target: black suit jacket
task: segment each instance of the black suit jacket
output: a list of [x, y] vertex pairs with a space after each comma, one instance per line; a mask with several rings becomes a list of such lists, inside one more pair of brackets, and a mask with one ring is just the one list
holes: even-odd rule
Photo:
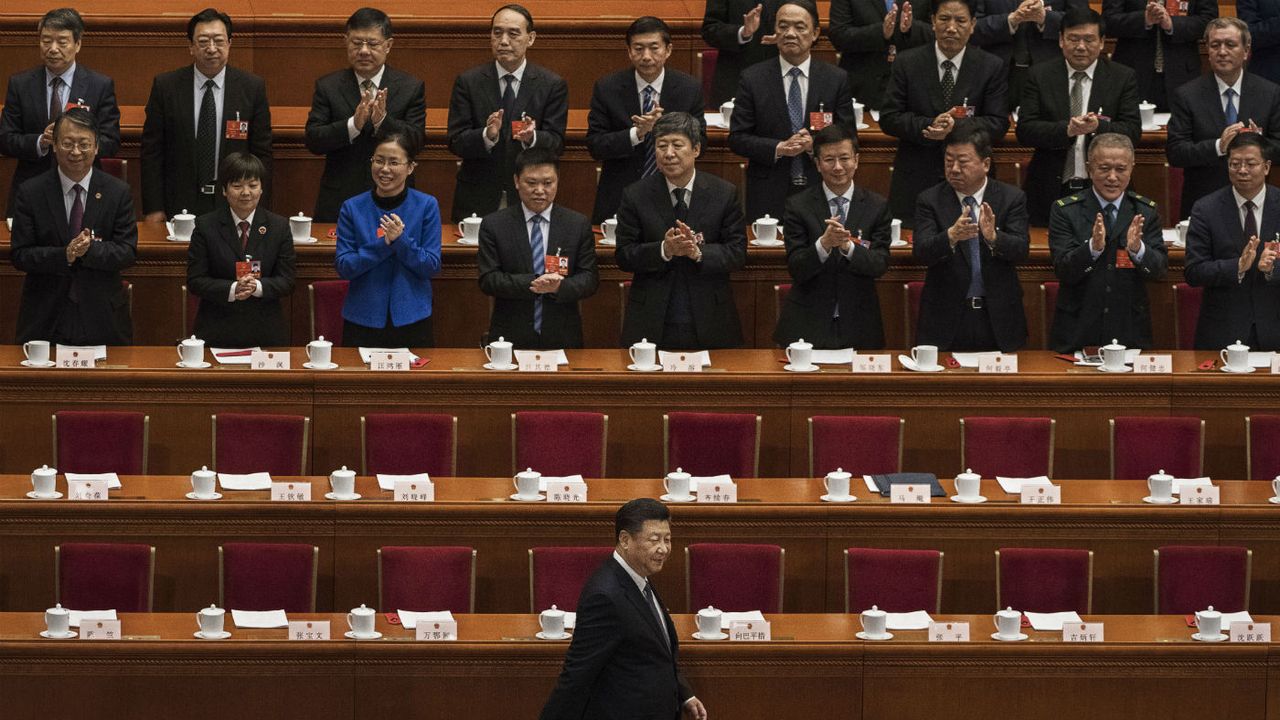
[[913, 20], [908, 32], [902, 33], [897, 19], [890, 39], [885, 40], [882, 29], [886, 11], [884, 0], [831, 0], [828, 40], [840, 53], [840, 67], [848, 72], [852, 98], [869, 108], [882, 109], [893, 56], [905, 50], [930, 42], [933, 36], [928, 19], [931, 15], [930, 0], [916, 0], [912, 2]]
[[[776, 11], [782, 0], [707, 0], [701, 27], [701, 36], [708, 45], [717, 50], [717, 57], [709, 100], [712, 106], [717, 107], [736, 93], [739, 77], [744, 69], [758, 62], [779, 56], [776, 45], [764, 45], [760, 42], [762, 37], [773, 32]], [[747, 44], [740, 43], [738, 34], [744, 14], [759, 4], [763, 6], [760, 27]]]
[[[1171, 166], [1185, 168], [1181, 200], [1181, 217], [1188, 217], [1196, 201], [1216, 190], [1229, 185], [1226, 156], [1217, 155], [1217, 143], [1227, 125], [1216, 78], [1211, 72], [1179, 88], [1173, 95], [1166, 150], [1167, 157]], [[1236, 100], [1239, 121], [1247, 123], [1250, 118], [1262, 129], [1274, 148], [1280, 141], [1280, 87], [1258, 76], [1246, 72], [1242, 78], [1240, 95]]]
[[746, 240], [742, 214], [734, 186], [704, 170], [696, 173], [686, 222], [693, 231], [704, 234], [703, 257], [699, 264], [683, 256], [664, 261], [661, 256], [661, 244], [667, 230], [675, 226], [674, 211], [664, 175], [655, 174], [626, 188], [618, 214], [616, 258], [621, 271], [634, 273], [623, 324], [622, 343], [626, 347], [644, 338], [661, 346], [669, 299], [674, 282], [686, 282], [690, 296], [695, 327], [702, 349], [738, 347], [743, 341], [729, 274], [744, 267], [746, 259]]
[[[196, 163], [194, 100], [194, 67], [189, 65], [155, 76], [147, 103], [141, 150], [143, 214], [163, 211], [168, 218], [184, 211], [199, 215], [227, 205], [220, 191], [208, 196], [199, 192]], [[215, 124], [221, 133], [218, 155], [219, 164], [231, 152], [247, 152], [259, 158], [266, 168], [262, 205], [269, 206], [272, 159], [272, 135], [270, 109], [263, 79], [232, 66], [226, 66], [222, 115]], [[227, 139], [226, 122], [238, 116], [249, 123], [248, 140]]]
[[[295, 277], [295, 257], [289, 220], [267, 210], [260, 205], [255, 214], [246, 248], [242, 249], [240, 238], [230, 210], [223, 208], [197, 218], [188, 254], [187, 285], [190, 292], [201, 298], [194, 324], [195, 335], [215, 347], [287, 346], [290, 342], [290, 332], [279, 299], [293, 293]], [[233, 302], [228, 300], [230, 289], [237, 282], [236, 263], [244, 260], [247, 255], [262, 263], [260, 280], [264, 295]]]
[[[1102, 14], [1106, 25], [1106, 36], [1117, 39], [1111, 59], [1136, 70], [1140, 97], [1153, 102], [1160, 96], [1155, 90], [1156, 83], [1163, 83], [1163, 96], [1171, 98], [1177, 88], [1197, 77], [1201, 73], [1200, 42], [1208, 22], [1219, 16], [1217, 0], [1189, 0], [1189, 10], [1185, 16], [1171, 17], [1172, 33], [1167, 33], [1157, 25], [1147, 29], [1145, 17], [1146, 0], [1103, 0]], [[1163, 75], [1155, 73], [1156, 34], [1161, 36], [1164, 65]]]
[[[593, 158], [602, 164], [601, 176], [597, 185], [592, 221], [597, 224], [616, 214], [624, 187], [640, 179], [643, 173], [649, 138], [634, 147], [631, 143], [632, 116], [641, 114], [641, 102], [634, 69], [629, 67], [599, 79], [593, 87], [586, 139], [587, 148]], [[656, 102], [665, 112], [684, 111], [695, 117], [701, 123], [702, 147], [706, 148], [704, 101], [700, 85], [693, 77], [672, 68], [666, 68], [660, 97]]]
[[[682, 704], [694, 694], [678, 669], [679, 638], [667, 612], [662, 611], [662, 629], [657, 615], [631, 577], [615, 558], [610, 557], [585, 584], [577, 604], [577, 622], [558, 682], [538, 718], [544, 720], [679, 720]], [[659, 605], [665, 606], [655, 592]]]
[[[746, 174], [746, 215], [753, 220], [768, 214], [775, 218], [783, 216], [786, 199], [791, 190], [791, 157], [775, 157], [777, 144], [792, 136], [787, 100], [788, 80], [784, 83], [780, 60], [764, 60], [746, 69], [742, 74], [731, 120], [729, 144], [733, 152], [749, 159]], [[803, 122], [803, 127], [809, 127], [809, 113], [820, 110], [834, 112], [834, 121], [856, 133], [847, 72], [811, 56]], [[812, 158], [806, 153], [799, 156], [810, 186], [822, 181]]]
[[[1066, 159], [1077, 138], [1066, 135], [1071, 114], [1069, 75], [1073, 72], [1063, 58], [1037, 65], [1030, 72], [1023, 95], [1016, 135], [1020, 143], [1035, 149], [1028, 169], [1027, 192], [1032, 225], [1047, 228], [1050, 205], [1060, 197]], [[1141, 119], [1138, 107], [1139, 100], [1134, 72], [1129, 68], [1099, 57], [1085, 103], [1086, 112], [1098, 112], [1110, 118], [1099, 122], [1097, 133], [1085, 137], [1086, 159], [1089, 145], [1097, 134], [1112, 132], [1128, 136], [1137, 145], [1141, 135]]]
[[485, 149], [484, 134], [488, 116], [501, 107], [500, 83], [494, 62], [490, 61], [466, 71], [456, 78], [450, 100], [448, 119], [448, 141], [450, 151], [462, 159], [456, 178], [452, 217], [455, 222], [472, 214], [483, 217], [498, 209], [504, 191], [512, 205], [518, 202], [513, 180], [515, 158], [523, 148], [520, 142], [511, 138], [510, 123], [525, 114], [537, 122], [536, 145], [549, 148], [558, 153], [562, 150], [567, 123], [568, 103], [567, 85], [563, 79], [546, 68], [527, 62], [514, 103], [514, 118], [504, 118], [498, 142], [492, 149]]
[[1280, 84], [1280, 5], [1271, 0], [1236, 0], [1236, 15], [1248, 24], [1252, 41], [1252, 51], [1247, 69], [1273, 82]]
[[[825, 261], [821, 260], [815, 245], [826, 229], [826, 220], [833, 215], [821, 183], [787, 199], [784, 226], [788, 268], [793, 282], [781, 310], [774, 336], [775, 342], [783, 346], [802, 338], [818, 348], [831, 349], [847, 348], [878, 349], [884, 347], [884, 334], [875, 281], [888, 269], [891, 225], [887, 199], [856, 185], [844, 225], [856, 237], [860, 234], [868, 246], [856, 244], [848, 258], [838, 249], [830, 252]], [[839, 317], [834, 329], [832, 319], [838, 307]]]
[[[51, 121], [46, 97], [48, 90], [45, 66], [41, 66], [10, 76], [3, 109], [0, 113], [0, 154], [14, 158], [17, 162], [11, 182], [6, 207], [7, 216], [12, 217], [15, 209], [15, 197], [19, 186], [27, 180], [56, 167], [56, 159], [51, 147], [43, 157], [39, 153], [39, 139]], [[120, 114], [116, 102], [113, 79], [77, 63], [67, 97], [69, 102], [83, 104], [92, 112], [99, 126], [98, 157], [114, 157], [120, 149]]]
[[[972, 271], [968, 241], [951, 246], [946, 231], [962, 213], [962, 206], [952, 186], [944, 182], [926, 190], [917, 200], [913, 236], [913, 258], [927, 267], [917, 326], [916, 343], [937, 345], [941, 350], [949, 349], [959, 326]], [[978, 239], [987, 311], [999, 349], [1004, 352], [1014, 352], [1025, 344], [1027, 332], [1020, 285], [1016, 265], [1027, 258], [1029, 245], [1026, 197], [1017, 187], [989, 178], [982, 200], [995, 212], [997, 233], [993, 241]]]
[[[1123, 197], [1103, 251], [1096, 259], [1092, 258], [1090, 247], [1093, 224], [1102, 207], [1090, 187], [1080, 193], [1054, 202], [1050, 217], [1049, 240], [1051, 255], [1060, 286], [1050, 340], [1051, 348], [1058, 352], [1072, 352], [1085, 346], [1109, 344], [1114, 338], [1127, 347], [1149, 349], [1153, 345], [1149, 302], [1145, 283], [1162, 279], [1167, 269], [1167, 252], [1163, 244], [1160, 220], [1154, 201], [1130, 191]], [[1141, 263], [1135, 262], [1133, 269], [1117, 269], [1115, 261], [1117, 252], [1125, 252], [1127, 230], [1136, 213], [1143, 216], [1143, 239], [1146, 249]]]
[[[355, 72], [348, 67], [319, 78], [315, 84], [312, 103], [305, 129], [305, 143], [310, 152], [325, 156], [325, 166], [314, 211], [314, 219], [318, 222], [336, 222], [342, 202], [372, 188], [370, 160], [377, 145], [375, 128], [370, 120], [352, 143], [347, 126], [361, 99], [361, 92]], [[378, 89], [387, 89], [387, 115], [378, 131], [398, 130], [415, 137], [420, 146], [425, 138], [425, 90], [423, 81], [407, 73], [386, 66]], [[408, 179], [413, 187], [413, 175]]]
[[65, 249], [71, 238], [58, 170], [53, 169], [22, 184], [17, 194], [11, 244], [11, 260], [15, 268], [26, 273], [18, 312], [16, 342], [39, 339], [74, 345], [129, 345], [133, 341], [130, 313], [120, 273], [135, 262], [137, 241], [136, 221], [129, 185], [99, 170], [92, 173], [84, 209], [83, 228], [93, 229], [98, 239], [74, 264], [67, 265]]
[[1009, 31], [1008, 16], [1020, 6], [1019, 0], [977, 0], [976, 17], [970, 43], [978, 46], [997, 56], [1004, 62], [1006, 74], [1010, 78], [1009, 99], [1010, 108], [1017, 106], [1024, 86], [1015, 83], [1011, 71], [1015, 66], [1025, 68], [1062, 57], [1059, 41], [1061, 20], [1067, 9], [1074, 7], [1088, 7], [1088, 0], [1045, 0], [1046, 15], [1043, 30], [1033, 22], [1021, 23], [1014, 34]]
[[[591, 224], [585, 216], [557, 204], [552, 206], [550, 216], [550, 232], [544, 236], [545, 252], [569, 258], [569, 275], [562, 280], [558, 292], [538, 296], [529, 289], [533, 280], [544, 273], [544, 257], [533, 258], [523, 204], [517, 203], [485, 217], [481, 224], [477, 260], [480, 287], [484, 293], [495, 298], [489, 331], [490, 340], [503, 336], [518, 349], [546, 349], [579, 348], [583, 346], [582, 324], [577, 302], [594, 294], [598, 286], [598, 276]], [[543, 298], [542, 333], [536, 335], [533, 328], [533, 300], [539, 297]]]
[[[1238, 261], [1247, 242], [1232, 187], [1226, 187], [1213, 192], [1197, 202], [1191, 214], [1187, 239], [1185, 276], [1189, 284], [1204, 288], [1195, 338], [1195, 348], [1218, 350], [1239, 340], [1249, 344], [1250, 329], [1256, 325], [1258, 346], [1251, 349], [1266, 351], [1280, 350], [1280, 273], [1274, 273], [1270, 280], [1257, 267], [1257, 256], [1242, 281], [1238, 281]], [[1259, 237], [1263, 242], [1270, 241], [1280, 233], [1280, 188], [1268, 184], [1263, 205]]]
[[923, 138], [923, 132], [938, 115], [968, 98], [969, 105], [975, 106], [975, 117], [967, 121], [979, 123], [989, 131], [993, 144], [1002, 139], [1009, 126], [1005, 76], [1000, 59], [972, 45], [965, 50], [950, 102], [944, 102], [934, 42], [900, 54], [894, 64], [885, 105], [880, 117], [880, 125], [886, 133], [900, 139], [894, 162], [890, 193], [890, 205], [893, 216], [908, 224], [913, 214], [916, 198], [926, 189], [943, 181], [943, 142]]

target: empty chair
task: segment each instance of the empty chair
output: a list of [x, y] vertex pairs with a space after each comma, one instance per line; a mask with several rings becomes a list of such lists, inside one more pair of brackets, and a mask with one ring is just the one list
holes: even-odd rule
[[604, 562], [612, 557], [614, 547], [536, 547], [529, 550], [530, 612], [540, 612], [554, 605], [560, 610], [575, 611], [582, 588], [588, 580]]
[[903, 348], [911, 348], [915, 343], [915, 333], [924, 285], [924, 281], [912, 281], [903, 284], [904, 329]]
[[941, 551], [859, 548], [844, 549], [845, 563], [845, 612], [860, 612], [875, 606], [887, 612], [910, 612], [923, 609], [935, 614], [941, 612], [942, 572], [944, 555]]
[[1253, 415], [1246, 417], [1246, 451], [1249, 479], [1262, 479], [1269, 480], [1280, 475], [1280, 415]]
[[128, 160], [122, 158], [104, 157], [97, 158], [98, 166], [106, 173], [122, 181], [128, 183]]
[[897, 417], [851, 416], [811, 416], [809, 420], [809, 477], [820, 477], [839, 468], [857, 475], [894, 473], [901, 471], [905, 420]]
[[212, 415], [213, 469], [219, 472], [235, 473], [267, 472], [273, 475], [303, 475], [307, 474], [310, 417], [285, 415], [224, 413]]
[[474, 613], [476, 551], [469, 547], [416, 547], [386, 546], [377, 550], [378, 570], [378, 607], [382, 612], [409, 611], [449, 611], [455, 613]]
[[996, 570], [997, 610], [1012, 606], [1015, 610], [1046, 613], [1074, 611], [1085, 614], [1092, 612], [1092, 584], [1093, 552], [1088, 550], [1041, 548], [1003, 548], [995, 552]]
[[664, 444], [664, 473], [680, 468], [696, 476], [727, 474], [735, 478], [758, 476], [761, 419], [759, 415], [743, 414], [672, 412], [663, 416]]
[[1183, 478], [1198, 477], [1202, 474], [1203, 456], [1204, 421], [1193, 417], [1118, 417], [1109, 421], [1111, 432], [1111, 479], [1143, 479], [1162, 470], [1174, 476]]
[[149, 416], [133, 412], [89, 411], [60, 411], [52, 415], [54, 458], [53, 466], [63, 472], [94, 473], [103, 472], [138, 475], [146, 474], [148, 469], [149, 433]]
[[1154, 604], [1156, 614], [1189, 614], [1211, 607], [1222, 612], [1248, 611], [1252, 553], [1248, 548], [1223, 546], [1165, 546], [1154, 550]]
[[1203, 288], [1190, 285], [1184, 282], [1173, 284], [1175, 347], [1180, 350], [1191, 350], [1195, 348], [1195, 339], [1203, 293]]
[[787, 282], [786, 284], [778, 284], [773, 286], [774, 295], [775, 323], [781, 316], [782, 307], [793, 285]]
[[308, 544], [227, 543], [218, 547], [219, 587], [219, 604], [223, 608], [254, 611], [283, 610], [293, 613], [315, 612], [319, 548]]
[[315, 339], [322, 336], [336, 346], [341, 345], [343, 340], [343, 324], [342, 311], [349, 289], [349, 280], [325, 280], [312, 282], [308, 286], [311, 338]]
[[545, 475], [556, 476], [580, 474], [586, 477], [605, 477], [608, 433], [608, 416], [600, 413], [556, 411], [513, 412], [511, 419], [513, 473], [529, 467]]
[[153, 597], [155, 547], [144, 544], [65, 543], [55, 547], [55, 600], [65, 608], [79, 610], [100, 610], [113, 609], [119, 612], [152, 612]]
[[1055, 434], [1055, 420], [1047, 418], [993, 417], [969, 417], [960, 419], [962, 469], [969, 469], [986, 477], [999, 476], [1019, 478], [1043, 476], [1052, 477]]
[[443, 414], [390, 413], [361, 416], [361, 474], [413, 474], [425, 472], [433, 476], [457, 476], [457, 417]]
[[783, 612], [783, 595], [785, 550], [778, 545], [758, 544], [699, 543], [686, 546], [686, 606], [690, 613], [711, 605], [723, 611], [734, 612], [756, 610], [773, 613]]

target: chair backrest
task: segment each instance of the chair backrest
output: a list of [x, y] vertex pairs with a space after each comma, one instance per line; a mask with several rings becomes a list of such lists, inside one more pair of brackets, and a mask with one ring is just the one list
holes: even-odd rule
[[515, 412], [511, 416], [512, 448], [512, 473], [528, 468], [550, 476], [561, 476], [579, 474], [589, 478], [605, 477], [607, 468], [608, 416], [600, 413], [557, 411]]
[[875, 606], [887, 612], [909, 612], [924, 610], [936, 614], [941, 612], [942, 572], [944, 555], [941, 551], [859, 548], [844, 549], [845, 563], [845, 612], [860, 612]]
[[97, 157], [97, 165], [107, 174], [112, 176], [124, 182], [128, 183], [128, 159], [109, 157]]
[[1092, 612], [1093, 552], [1088, 550], [1041, 548], [1003, 548], [995, 551], [996, 567], [997, 610], [1008, 607], [1025, 612], [1062, 612], [1073, 611], [1086, 614]]
[[361, 475], [369, 475], [381, 473], [396, 474], [412, 474], [425, 472], [433, 476], [457, 476], [457, 417], [443, 414], [399, 413], [361, 415]]
[[773, 286], [774, 294], [774, 308], [775, 312], [774, 319], [776, 324], [777, 319], [781, 317], [782, 307], [793, 285], [788, 283], [786, 284], [778, 284]]
[[1184, 282], [1173, 284], [1175, 347], [1181, 350], [1193, 350], [1195, 345], [1195, 338], [1203, 292], [1203, 287], [1194, 287]]
[[194, 334], [194, 324], [199, 307], [200, 297], [189, 291], [188, 286], [184, 284], [180, 286], [180, 293], [182, 297], [181, 308], [181, 314], [183, 331], [184, 337], [189, 336]]
[[689, 613], [710, 606], [729, 612], [758, 610], [773, 613], [783, 613], [783, 589], [785, 578], [785, 550], [777, 545], [757, 544], [699, 543], [686, 546], [686, 608]]
[[1117, 417], [1110, 420], [1111, 438], [1111, 479], [1143, 479], [1162, 470], [1176, 477], [1188, 478], [1201, 476], [1203, 465], [1204, 420], [1193, 417]]
[[1185, 179], [1184, 174], [1184, 169], [1180, 167], [1171, 167], [1166, 163], [1164, 167], [1166, 180], [1166, 188], [1169, 213], [1168, 217], [1176, 219], [1182, 218], [1182, 191]]
[[446, 610], [455, 613], [473, 613], [475, 597], [475, 569], [476, 551], [469, 547], [424, 547], [384, 546], [377, 551], [378, 571], [378, 609], [383, 612], [395, 612], [399, 610], [422, 612]]
[[581, 591], [587, 581], [612, 555], [614, 547], [536, 547], [529, 550], [530, 613], [536, 613], [549, 608], [553, 605], [562, 610], [575, 612]]
[[91, 473], [106, 472], [134, 475], [146, 475], [148, 470], [149, 438], [149, 416], [133, 412], [89, 411], [60, 411], [52, 415], [54, 462], [52, 466], [63, 472]]
[[759, 415], [743, 414], [672, 412], [664, 415], [664, 473], [680, 468], [695, 476], [728, 474], [735, 478], [744, 477], [753, 478], [758, 476], [761, 419]]
[[294, 613], [315, 612], [319, 547], [307, 544], [227, 543], [218, 547], [219, 587], [219, 601], [222, 608], [254, 611], [283, 610]]
[[619, 334], [625, 325], [625, 320], [631, 284], [630, 280], [618, 282], [619, 308]]
[[1060, 284], [1056, 281], [1048, 281], [1040, 284], [1041, 306], [1041, 335], [1042, 347], [1046, 349], [1050, 347], [1049, 339], [1053, 322], [1056, 312], [1056, 304]]
[[809, 420], [809, 477], [821, 477], [836, 469], [842, 469], [855, 475], [896, 473], [901, 471], [905, 420], [897, 417], [857, 416], [811, 416]]
[[[700, 82], [702, 89], [702, 97], [708, 99], [712, 97], [712, 88], [718, 57], [718, 49], [703, 48], [698, 54], [699, 58], [698, 68]], [[713, 108], [708, 105], [709, 110], [715, 111], [719, 108]]]
[[326, 280], [313, 282], [308, 285], [311, 339], [315, 339], [321, 336], [335, 345], [341, 345], [343, 340], [343, 325], [342, 310], [349, 290], [349, 280]]
[[1280, 475], [1280, 415], [1252, 415], [1245, 418], [1246, 428], [1246, 452], [1248, 479], [1269, 480]]
[[274, 475], [306, 475], [308, 467], [310, 417], [284, 415], [223, 413], [212, 415], [212, 468], [218, 472], [235, 473], [268, 472]]
[[1154, 550], [1154, 605], [1156, 614], [1190, 614], [1211, 607], [1222, 612], [1238, 612], [1248, 610], [1251, 575], [1251, 550], [1241, 547], [1219, 546], [1165, 546]]
[[911, 348], [915, 343], [915, 330], [925, 281], [911, 281], [903, 284], [904, 329], [903, 348]]
[[153, 605], [155, 547], [143, 544], [65, 543], [55, 547], [55, 601], [66, 608], [76, 610], [102, 610], [113, 609], [119, 612], [151, 612]]
[[1044, 475], [1052, 478], [1056, 420], [1049, 418], [987, 417], [960, 418], [962, 469], [968, 469], [987, 477], [998, 476], [1021, 478]]

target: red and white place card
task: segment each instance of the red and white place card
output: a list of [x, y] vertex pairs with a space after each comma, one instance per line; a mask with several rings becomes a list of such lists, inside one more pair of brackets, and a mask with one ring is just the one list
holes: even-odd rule
[[1104, 623], [1098, 622], [1068, 622], [1063, 624], [1062, 642], [1086, 643], [1097, 642], [1104, 642]]
[[1018, 372], [1018, 358], [1016, 354], [993, 353], [982, 353], [979, 357], [978, 369], [979, 373], [1013, 374]]
[[315, 641], [330, 640], [330, 621], [317, 621], [305, 620], [303, 621], [289, 621], [288, 628], [288, 639], [292, 641]]
[[892, 369], [891, 354], [854, 354], [851, 367], [853, 373], [890, 373]]
[[430, 621], [421, 620], [415, 624], [415, 641], [454, 641], [458, 640], [457, 631], [457, 621], [436, 620]]
[[733, 622], [730, 627], [730, 640], [742, 642], [764, 642], [771, 641], [771, 622], [754, 620], [746, 622]]
[[414, 355], [407, 351], [387, 351], [370, 353], [369, 366], [371, 371], [384, 372], [401, 372], [410, 370], [414, 360]]
[[588, 491], [587, 484], [583, 481], [563, 481], [565, 482], [548, 483], [546, 490], [547, 502], [552, 503], [587, 503]]
[[1061, 505], [1061, 486], [1044, 484], [1024, 483], [1020, 490], [1020, 503], [1030, 505]]
[[968, 642], [970, 639], [969, 622], [940, 622], [936, 621], [930, 623], [928, 631], [928, 642]]
[[309, 502], [311, 498], [311, 482], [272, 482], [270, 499], [274, 502]]
[[1135, 373], [1150, 374], [1167, 374], [1172, 373], [1172, 354], [1139, 354], [1133, 364]]
[[68, 499], [82, 501], [104, 501], [108, 499], [108, 480], [78, 480], [68, 478]]
[[518, 372], [558, 372], [558, 355], [553, 352], [525, 352], [516, 354], [518, 362]]
[[289, 370], [291, 366], [291, 354], [287, 351], [268, 351], [256, 350], [251, 353], [250, 360], [250, 367], [254, 370]]
[[890, 500], [892, 504], [931, 504], [931, 487], [927, 484], [892, 484], [890, 490]]
[[396, 480], [393, 487], [393, 501], [398, 502], [435, 502], [435, 492], [434, 483], [428, 480]]
[[1271, 623], [1243, 622], [1232, 622], [1229, 627], [1230, 642], [1251, 643], [1271, 643]]
[[82, 622], [79, 631], [82, 640], [122, 640], [121, 621], [117, 620], [95, 620]]
[[1180, 494], [1180, 504], [1185, 505], [1210, 505], [1215, 506], [1220, 504], [1220, 487], [1211, 485], [1197, 485], [1184, 488]]
[[714, 482], [699, 482], [696, 496], [699, 503], [737, 503], [737, 485], [731, 481], [716, 481]]
[[55, 352], [55, 367], [61, 369], [90, 369], [96, 366], [95, 352], [91, 348], [75, 347], [66, 347], [58, 345]]

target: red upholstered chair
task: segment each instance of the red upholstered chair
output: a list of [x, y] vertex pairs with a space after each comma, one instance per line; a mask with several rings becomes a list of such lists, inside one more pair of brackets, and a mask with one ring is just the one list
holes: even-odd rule
[[133, 307], [133, 285], [130, 281], [121, 279], [121, 285], [125, 292], [127, 305], [132, 319]]
[[903, 348], [912, 348], [915, 344], [915, 332], [924, 285], [924, 281], [912, 281], [903, 284], [904, 329]]
[[184, 337], [188, 337], [194, 334], [194, 322], [199, 309], [200, 297], [190, 292], [188, 286], [184, 284], [180, 286], [180, 293], [183, 298], [181, 309], [182, 324]]
[[586, 582], [613, 553], [613, 547], [537, 547], [529, 549], [530, 613], [540, 612], [555, 605], [561, 610], [574, 611], [582, 589]]
[[1181, 350], [1193, 350], [1203, 292], [1201, 287], [1194, 287], [1184, 282], [1173, 284], [1175, 347]]
[[1086, 614], [1092, 612], [1093, 552], [1088, 550], [1039, 548], [1003, 548], [995, 552], [996, 563], [997, 609], [1009, 607], [1026, 612], [1060, 612], [1073, 611]]
[[839, 468], [857, 475], [894, 473], [901, 471], [905, 420], [897, 417], [829, 416], [811, 416], [809, 420], [809, 477], [820, 477]]
[[469, 547], [408, 547], [386, 546], [377, 550], [378, 566], [378, 607], [381, 612], [412, 611], [449, 611], [455, 613], [473, 613], [475, 596], [475, 567], [476, 551]]
[[1176, 477], [1190, 478], [1201, 476], [1203, 465], [1204, 420], [1193, 417], [1117, 417], [1110, 420], [1111, 444], [1111, 479], [1143, 479], [1162, 470]]
[[944, 555], [941, 551], [858, 548], [845, 549], [845, 612], [860, 612], [875, 606], [887, 612], [911, 612], [923, 609], [935, 614], [941, 613], [942, 572]]
[[361, 416], [361, 475], [370, 475], [379, 473], [398, 474], [412, 474], [425, 472], [433, 476], [457, 476], [457, 417], [443, 414], [395, 413]]
[[148, 470], [149, 432], [149, 416], [142, 413], [101, 411], [60, 411], [52, 415], [54, 466], [62, 472], [96, 473], [107, 472], [130, 475], [146, 475]]
[[686, 609], [691, 613], [710, 605], [724, 611], [735, 612], [755, 610], [772, 613], [783, 613], [783, 593], [785, 569], [785, 550], [778, 545], [755, 544], [699, 543], [686, 546]]
[[1181, 195], [1184, 183], [1184, 169], [1179, 167], [1172, 167], [1165, 163], [1167, 194], [1170, 218], [1182, 218]]
[[218, 547], [219, 589], [219, 603], [221, 607], [240, 610], [263, 611], [282, 609], [289, 613], [315, 612], [319, 547], [306, 544], [227, 543]]
[[987, 417], [960, 418], [962, 469], [969, 469], [984, 476], [1033, 477], [1043, 475], [1052, 477], [1055, 434], [1055, 420], [1049, 418]]
[[512, 413], [511, 418], [513, 473], [530, 467], [545, 475], [556, 476], [580, 474], [588, 478], [606, 477], [608, 429], [608, 415], [588, 412], [538, 411]]
[[152, 612], [153, 596], [155, 547], [143, 544], [65, 543], [55, 547], [55, 600], [65, 608], [77, 610], [99, 610], [114, 609], [120, 612]]
[[792, 287], [792, 284], [779, 284], [773, 286], [775, 303], [775, 321], [780, 318], [783, 304]]
[[1248, 611], [1250, 589], [1252, 552], [1248, 548], [1221, 546], [1165, 546], [1154, 550], [1154, 605], [1156, 614], [1189, 614], [1211, 607], [1222, 612]]
[[124, 182], [128, 183], [128, 159], [104, 157], [100, 157], [96, 159], [99, 167], [106, 173]]
[[728, 474], [734, 478], [758, 476], [761, 419], [759, 415], [741, 414], [672, 412], [663, 416], [664, 442], [664, 473], [680, 468], [694, 476], [706, 476]]
[[1053, 322], [1056, 312], [1056, 304], [1060, 284], [1056, 281], [1048, 281], [1040, 285], [1041, 305], [1042, 347], [1046, 349], [1050, 347], [1049, 339]]
[[212, 415], [213, 469], [220, 472], [235, 473], [268, 472], [273, 475], [307, 475], [308, 461], [310, 417], [285, 415], [224, 413]]
[[341, 345], [343, 337], [343, 325], [342, 310], [349, 290], [349, 282], [345, 280], [314, 281], [308, 285], [308, 295], [309, 299], [311, 338], [315, 339], [321, 336], [337, 345]]
[[1280, 415], [1254, 415], [1246, 417], [1246, 450], [1249, 479], [1269, 480], [1280, 475]]
[[[697, 53], [698, 57], [696, 67], [704, 99], [712, 96], [711, 90], [718, 58], [718, 49], [705, 48]], [[714, 112], [720, 108], [707, 107]]]

